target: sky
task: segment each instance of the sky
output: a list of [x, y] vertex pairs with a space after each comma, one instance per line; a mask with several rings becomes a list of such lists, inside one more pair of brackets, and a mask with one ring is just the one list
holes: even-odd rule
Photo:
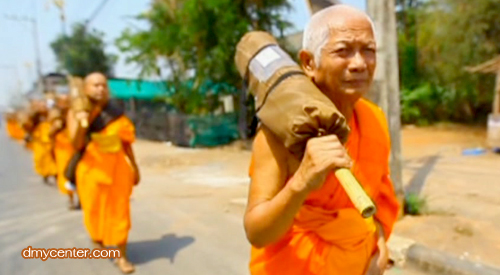
[[[7, 105], [9, 98], [14, 94], [20, 92], [25, 93], [31, 86], [36, 77], [35, 56], [35, 47], [32, 24], [23, 22], [9, 20], [5, 16], [31, 17], [37, 19], [39, 44], [42, 68], [42, 73], [54, 72], [57, 68], [55, 57], [50, 47], [50, 42], [62, 33], [62, 27], [59, 10], [52, 4], [52, 0], [0, 0], [0, 107]], [[105, 5], [91, 23], [89, 27], [97, 29], [105, 33], [105, 40], [107, 44], [107, 51], [119, 56], [119, 60], [114, 68], [116, 77], [125, 78], [135, 78], [139, 70], [133, 64], [125, 64], [124, 57], [114, 45], [115, 39], [119, 37], [122, 31], [129, 26], [145, 27], [130, 18], [148, 9], [151, 0], [107, 0]], [[65, 0], [66, 29], [69, 33], [72, 24], [83, 21], [90, 16], [103, 0]], [[309, 18], [308, 9], [304, 0], [290, 0], [293, 8], [285, 17], [294, 23], [296, 31], [302, 30]], [[363, 10], [366, 10], [365, 0], [344, 0], [343, 3], [351, 5]]]

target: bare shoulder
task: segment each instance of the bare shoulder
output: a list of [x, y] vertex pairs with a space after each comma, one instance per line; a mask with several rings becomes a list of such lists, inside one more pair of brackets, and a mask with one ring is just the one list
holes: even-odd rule
[[273, 133], [266, 127], [262, 126], [258, 131], [254, 140], [252, 151], [252, 155], [275, 158], [277, 160], [286, 160], [288, 153], [286, 149], [283, 144], [279, 140], [277, 136]]
[[249, 209], [263, 201], [272, 199], [284, 186], [288, 177], [288, 161], [289, 155], [288, 151], [275, 135], [267, 128], [263, 126], [257, 133], [253, 144], [250, 175], [251, 177], [251, 183], [249, 193], [249, 201], [248, 203]]

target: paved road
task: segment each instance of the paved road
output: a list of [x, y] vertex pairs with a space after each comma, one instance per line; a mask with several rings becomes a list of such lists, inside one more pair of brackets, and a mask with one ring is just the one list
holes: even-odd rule
[[[247, 265], [249, 247], [245, 239], [240, 214], [231, 211], [214, 208], [212, 200], [196, 195], [168, 199], [154, 188], [168, 192], [161, 178], [143, 175], [142, 188], [147, 191], [137, 192], [132, 199], [132, 212], [133, 222], [129, 240], [129, 257], [136, 265], [138, 274], [201, 275], [238, 275], [248, 274]], [[90, 244], [83, 227], [81, 213], [68, 211], [65, 198], [59, 194], [55, 186], [46, 186], [33, 172], [31, 154], [5, 136], [5, 129], [0, 129], [0, 274], [43, 274], [60, 275], [75, 274], [122, 274], [107, 260], [84, 260], [70, 259], [58, 260], [50, 259], [44, 262], [38, 259], [22, 259], [21, 251], [28, 246], [36, 248], [90, 248]], [[390, 274], [418, 275], [419, 273], [394, 269]]]

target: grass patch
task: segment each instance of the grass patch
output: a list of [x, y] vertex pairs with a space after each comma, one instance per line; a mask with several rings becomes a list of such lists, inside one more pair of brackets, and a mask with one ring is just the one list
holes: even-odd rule
[[422, 198], [415, 194], [409, 194], [405, 195], [404, 208], [404, 214], [407, 215], [412, 215], [416, 216], [425, 214], [427, 210], [427, 203], [426, 198]]

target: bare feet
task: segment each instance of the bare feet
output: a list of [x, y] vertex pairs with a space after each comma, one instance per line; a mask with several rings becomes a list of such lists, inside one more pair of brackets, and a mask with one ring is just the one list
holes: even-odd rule
[[126, 258], [122, 257], [123, 258], [117, 258], [115, 262], [118, 267], [122, 273], [127, 274], [133, 273], [135, 270], [135, 268], [133, 264], [129, 262]]

